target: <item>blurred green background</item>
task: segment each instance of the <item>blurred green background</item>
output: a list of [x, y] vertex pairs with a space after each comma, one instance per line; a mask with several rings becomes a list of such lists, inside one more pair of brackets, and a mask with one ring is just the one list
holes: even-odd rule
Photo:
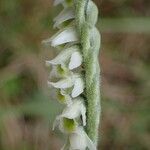
[[[51, 132], [52, 122], [57, 113], [61, 112], [61, 108], [51, 95], [46, 83], [49, 70], [45, 66], [45, 59], [51, 58], [55, 55], [51, 47], [45, 48], [41, 45], [41, 41], [46, 38], [51, 36], [55, 32], [52, 28], [52, 21], [54, 16], [62, 9], [61, 7], [53, 8], [51, 0], [0, 0], [0, 150], [59, 150], [64, 141], [64, 137], [57, 131]], [[150, 0], [95, 0], [100, 10], [100, 16], [97, 26], [102, 35], [102, 44], [100, 56], [102, 84], [101, 86], [102, 100], [102, 112], [101, 125], [99, 133], [101, 135], [99, 149], [104, 150], [149, 150], [150, 148], [150, 97], [150, 8]]]

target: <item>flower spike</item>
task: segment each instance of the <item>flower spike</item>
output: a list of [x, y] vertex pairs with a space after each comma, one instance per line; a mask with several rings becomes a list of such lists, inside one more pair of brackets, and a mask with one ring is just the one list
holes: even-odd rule
[[96, 6], [92, 0], [54, 0], [54, 6], [61, 4], [63, 6], [63, 10], [53, 19], [54, 23], [53, 27], [58, 30], [52, 37], [43, 41], [44, 44], [54, 47], [59, 50], [59, 54], [51, 60], [46, 60], [46, 66], [51, 67], [51, 69], [48, 82], [48, 86], [55, 89], [55, 95], [54, 95], [59, 102], [64, 105], [64, 109], [61, 114], [57, 116], [53, 124], [53, 131], [57, 127], [63, 133], [67, 136], [67, 142], [60, 150], [96, 150], [98, 133], [97, 131], [99, 123], [100, 102], [99, 83], [99, 66], [98, 57], [100, 44], [100, 35], [95, 25], [97, 21], [98, 15], [98, 10]]

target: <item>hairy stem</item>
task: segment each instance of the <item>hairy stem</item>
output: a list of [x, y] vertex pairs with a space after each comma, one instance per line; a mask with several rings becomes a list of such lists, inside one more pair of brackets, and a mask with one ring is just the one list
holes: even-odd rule
[[[83, 64], [85, 72], [85, 89], [87, 113], [87, 122], [86, 131], [88, 135], [95, 144], [97, 144], [98, 135], [98, 131], [100, 114], [100, 85], [99, 81], [100, 77], [100, 72], [98, 58], [100, 43], [100, 37], [98, 32], [96, 28], [94, 27], [89, 26], [88, 22], [86, 21], [87, 19], [87, 6], [89, 2], [89, 0], [75, 0], [76, 8], [76, 24], [79, 31], [82, 49], [83, 56], [84, 62]], [[94, 32], [95, 34], [95, 40], [94, 37], [91, 37], [91, 32]]]

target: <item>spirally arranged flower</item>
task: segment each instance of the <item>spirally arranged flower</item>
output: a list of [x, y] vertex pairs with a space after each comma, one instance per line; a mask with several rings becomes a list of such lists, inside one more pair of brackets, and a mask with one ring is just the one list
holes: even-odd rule
[[99, 33], [95, 27], [97, 20], [98, 11], [96, 5], [90, 0], [55, 0], [54, 3], [55, 6], [61, 4], [64, 8], [58, 16], [54, 20], [54, 28], [58, 28], [58, 32], [55, 35], [48, 39], [43, 41], [44, 44], [49, 45], [58, 49], [62, 51], [53, 59], [46, 61], [46, 65], [52, 67], [49, 77], [48, 86], [56, 89], [56, 98], [60, 103], [64, 104], [65, 108], [61, 114], [57, 116], [54, 122], [53, 129], [57, 127], [67, 136], [67, 140], [65, 145], [63, 146], [61, 150], [96, 150], [97, 136], [97, 132], [99, 121], [100, 104], [99, 99], [100, 98], [99, 91], [99, 66], [97, 57], [98, 55], [100, 44], [100, 38]]

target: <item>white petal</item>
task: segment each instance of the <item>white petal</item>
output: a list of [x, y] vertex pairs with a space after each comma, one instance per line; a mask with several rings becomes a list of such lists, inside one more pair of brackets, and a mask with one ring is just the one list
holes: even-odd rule
[[52, 37], [48, 39], [43, 41], [42, 43], [46, 44], [50, 44], [51, 42], [51, 46], [56, 47], [54, 46], [58, 46], [62, 44], [65, 44], [70, 42], [74, 42], [78, 41], [78, 37], [77, 32], [75, 28], [76, 27], [70, 27], [66, 28], [62, 30], [57, 33]]
[[72, 91], [71, 97], [72, 96], [74, 98], [78, 96], [82, 93], [83, 93], [84, 89], [84, 82], [82, 78], [77, 78], [75, 81], [73, 90]]
[[62, 23], [68, 20], [75, 18], [75, 16], [73, 8], [65, 8], [54, 20], [55, 22], [54, 27], [57, 27]]
[[48, 82], [48, 85], [52, 86], [51, 85], [56, 88], [62, 89], [69, 88], [73, 86], [73, 82], [71, 78], [65, 78], [67, 79], [63, 79], [57, 82]]
[[70, 119], [74, 119], [78, 117], [80, 117], [81, 112], [80, 109], [80, 105], [82, 105], [82, 101], [74, 100], [73, 104], [68, 107], [66, 107], [61, 115], [63, 117]]
[[46, 61], [47, 66], [48, 65], [53, 64], [51, 65], [63, 64], [68, 61], [69, 61], [70, 58], [72, 54], [73, 53], [77, 51], [79, 51], [79, 47], [77, 46], [73, 46], [71, 47], [70, 47], [64, 50], [58, 54], [55, 58], [50, 61]]
[[67, 28], [56, 36], [55, 38], [55, 35], [53, 39], [52, 37], [52, 41], [51, 45], [55, 47], [56, 46], [70, 42], [73, 42], [78, 41], [78, 38], [76, 30], [74, 27], [70, 27], [68, 28]]
[[78, 67], [82, 64], [82, 54], [79, 52], [74, 52], [71, 57], [69, 65], [69, 69], [71, 70]]
[[84, 126], [86, 126], [86, 107], [82, 104], [80, 109], [82, 117], [83, 125]]

